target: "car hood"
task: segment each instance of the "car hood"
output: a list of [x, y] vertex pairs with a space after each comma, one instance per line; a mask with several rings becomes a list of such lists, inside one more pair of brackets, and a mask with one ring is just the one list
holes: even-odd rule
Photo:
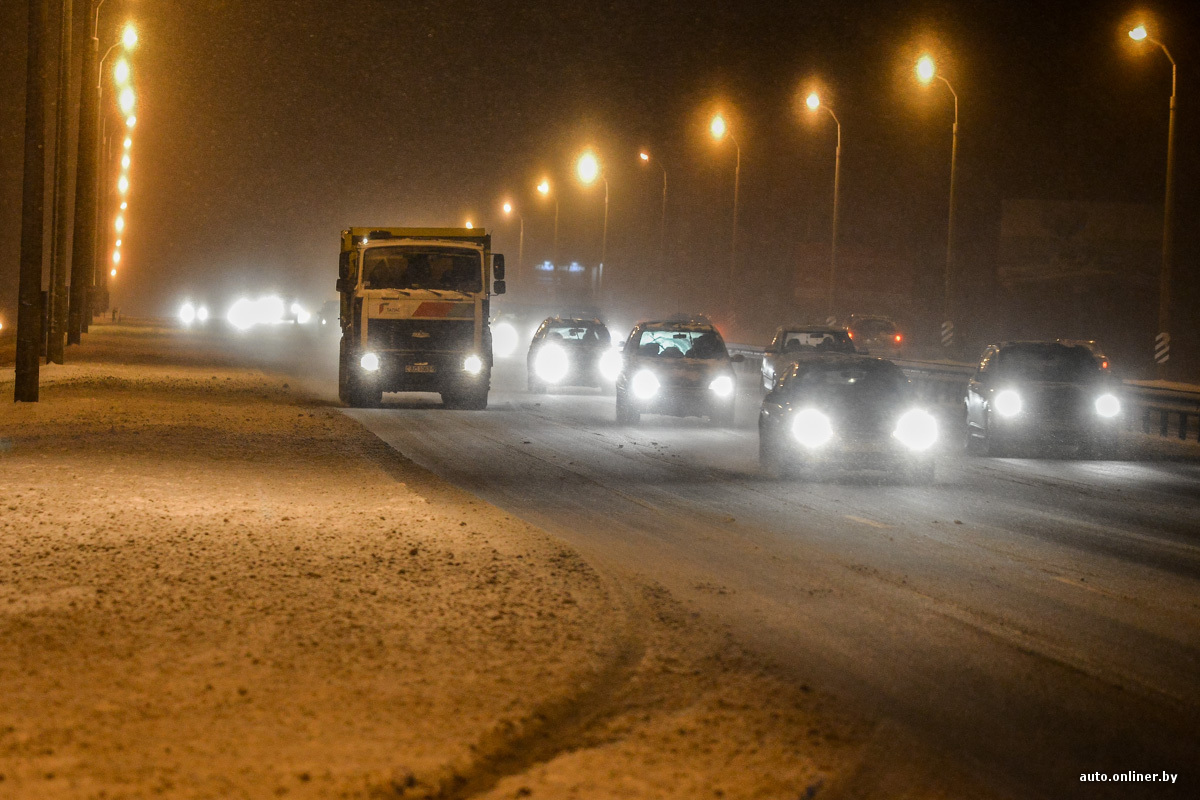
[[723, 359], [638, 359], [630, 368], [631, 375], [642, 369], [647, 369], [654, 373], [660, 384], [681, 387], [697, 387], [706, 388], [710, 381], [720, 375], [734, 375], [730, 361]]

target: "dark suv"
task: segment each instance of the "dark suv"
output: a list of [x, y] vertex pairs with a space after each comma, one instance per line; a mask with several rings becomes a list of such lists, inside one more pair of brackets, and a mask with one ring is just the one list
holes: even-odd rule
[[1082, 454], [1108, 453], [1115, 448], [1122, 417], [1121, 384], [1109, 371], [1109, 362], [1094, 342], [1058, 340], [1006, 342], [987, 346], [969, 383], [965, 400], [969, 451], [979, 455], [1004, 455], [1039, 444], [1060, 444], [1074, 446]]

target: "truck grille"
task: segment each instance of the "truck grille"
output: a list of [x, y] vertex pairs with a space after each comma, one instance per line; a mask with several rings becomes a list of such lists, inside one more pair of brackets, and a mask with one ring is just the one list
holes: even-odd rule
[[471, 349], [473, 342], [474, 320], [459, 320], [369, 319], [367, 328], [369, 346], [383, 350], [419, 352], [461, 352]]

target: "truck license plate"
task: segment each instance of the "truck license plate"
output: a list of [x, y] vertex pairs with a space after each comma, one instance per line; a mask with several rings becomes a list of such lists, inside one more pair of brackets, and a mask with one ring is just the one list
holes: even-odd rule
[[434, 365], [426, 363], [418, 363], [416, 364], [410, 364], [405, 366], [405, 371], [409, 373], [433, 373], [436, 371]]

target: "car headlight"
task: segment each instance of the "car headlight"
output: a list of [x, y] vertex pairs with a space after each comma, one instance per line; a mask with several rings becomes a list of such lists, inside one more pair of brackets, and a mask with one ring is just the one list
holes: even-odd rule
[[360, 366], [365, 370], [369, 372], [379, 371], [380, 366], [380, 361], [378, 356], [373, 353], [365, 353], [360, 360]]
[[483, 365], [482, 359], [477, 355], [472, 354], [465, 358], [463, 364], [463, 368], [468, 374], [477, 375], [482, 371]]
[[518, 335], [514, 326], [503, 321], [492, 328], [493, 352], [504, 359], [510, 356], [516, 351], [518, 344]]
[[1095, 402], [1095, 409], [1098, 415], [1105, 418], [1112, 418], [1121, 413], [1121, 405], [1119, 399], [1112, 394], [1107, 393], [1097, 398]]
[[646, 400], [652, 398], [658, 391], [660, 387], [660, 383], [654, 374], [648, 370], [643, 369], [635, 374], [631, 382], [631, 388], [635, 396], [639, 399]]
[[916, 451], [924, 451], [928, 449], [936, 442], [938, 435], [938, 428], [936, 420], [929, 412], [919, 409], [913, 409], [901, 416], [893, 435], [897, 440], [910, 449]]
[[1016, 392], [1012, 390], [1003, 390], [996, 394], [991, 404], [1002, 417], [1013, 417], [1021, 413], [1023, 405], [1020, 395]]
[[179, 318], [185, 326], [190, 325], [196, 320], [196, 308], [189, 302], [185, 302], [179, 312]]
[[604, 353], [600, 358], [598, 366], [601, 376], [608, 381], [615, 381], [619, 375], [623, 365], [621, 350], [613, 348]]
[[731, 377], [727, 375], [721, 375], [712, 380], [709, 385], [709, 389], [719, 397], [724, 398], [728, 397], [733, 393], [734, 387], [734, 383]]
[[833, 430], [829, 418], [821, 412], [815, 409], [803, 409], [793, 417], [792, 426], [792, 433], [796, 440], [806, 447], [813, 449], [818, 448], [828, 443], [833, 436]]
[[564, 348], [556, 344], [546, 344], [539, 349], [534, 360], [534, 371], [538, 378], [550, 384], [556, 384], [565, 378], [569, 370], [569, 358]]
[[196, 311], [196, 320], [202, 323], [206, 322], [209, 316], [209, 312], [206, 306], [199, 306]]

